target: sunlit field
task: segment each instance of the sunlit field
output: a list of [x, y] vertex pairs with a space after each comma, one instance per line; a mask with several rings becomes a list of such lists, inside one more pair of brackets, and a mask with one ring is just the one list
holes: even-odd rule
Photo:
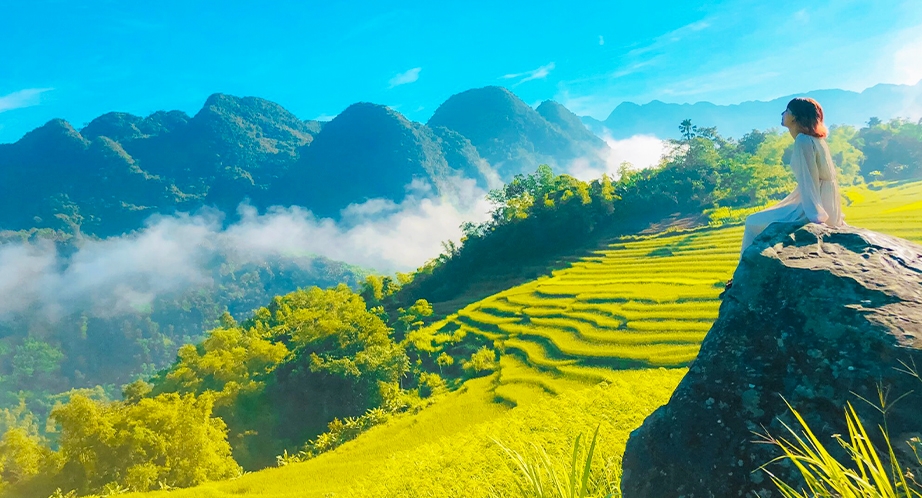
[[[564, 457], [578, 433], [588, 434], [599, 424], [600, 451], [595, 462], [595, 475], [615, 485], [620, 474], [620, 460], [627, 437], [655, 408], [666, 402], [697, 353], [701, 342], [718, 313], [718, 296], [736, 267], [742, 230], [741, 224], [621, 238], [554, 274], [499, 293], [472, 304], [430, 326], [436, 331], [462, 330], [490, 338], [500, 352], [498, 372], [466, 383], [461, 390], [442, 395], [432, 406], [417, 414], [399, 416], [333, 451], [306, 462], [245, 475], [235, 480], [169, 492], [172, 497], [259, 496], [263, 497], [518, 496], [514, 474], [505, 455], [493, 439], [524, 453], [536, 442], [554, 457]], [[847, 190], [846, 222], [922, 244], [922, 181]]]

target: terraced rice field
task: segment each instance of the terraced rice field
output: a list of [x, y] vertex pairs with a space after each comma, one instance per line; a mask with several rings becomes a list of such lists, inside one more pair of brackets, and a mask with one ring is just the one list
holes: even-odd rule
[[[553, 394], [573, 382], [597, 382], [609, 378], [613, 370], [686, 366], [695, 358], [702, 340], [719, 312], [718, 296], [737, 265], [743, 226], [727, 227], [707, 227], [646, 236], [628, 236], [613, 241], [606, 249], [595, 251], [565, 269], [526, 284], [517, 286], [465, 307], [432, 327], [458, 328], [491, 339], [501, 352], [498, 398], [504, 398], [511, 385], [529, 384]], [[846, 219], [848, 223], [922, 243], [922, 182], [912, 182], [877, 190], [861, 188], [847, 190]]]
[[[649, 367], [684, 367], [694, 358], [700, 343], [717, 314], [722, 286], [736, 268], [742, 226], [706, 228], [641, 237], [624, 237], [567, 268], [467, 306], [430, 327], [449, 330], [459, 329], [489, 338], [501, 348], [499, 372], [489, 377], [474, 379], [419, 414], [400, 416], [329, 453], [302, 463], [252, 473], [237, 479], [184, 490], [134, 495], [227, 498], [235, 496], [286, 497], [489, 496], [486, 485], [506, 490], [499, 496], [513, 496], [516, 482], [505, 456], [493, 441], [495, 437], [524, 449], [532, 441], [552, 453], [567, 456], [574, 434], [587, 433], [601, 423], [599, 448], [611, 450], [617, 470], [628, 433], [668, 397], [686, 369]], [[846, 218], [848, 223], [922, 243], [922, 181], [879, 190], [850, 190]], [[589, 390], [577, 389], [602, 380], [610, 382]]]

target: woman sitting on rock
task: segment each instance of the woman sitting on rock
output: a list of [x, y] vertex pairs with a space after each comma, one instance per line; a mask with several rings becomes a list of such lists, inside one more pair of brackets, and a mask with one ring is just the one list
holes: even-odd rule
[[[774, 222], [802, 222], [823, 223], [830, 226], [840, 226], [844, 224], [840, 194], [836, 179], [836, 170], [825, 139], [827, 131], [823, 121], [823, 111], [818, 102], [809, 98], [793, 98], [782, 115], [782, 124], [795, 137], [791, 165], [798, 186], [786, 197], [775, 205], [747, 217], [740, 255], [768, 225]], [[732, 285], [732, 278], [726, 285]]]

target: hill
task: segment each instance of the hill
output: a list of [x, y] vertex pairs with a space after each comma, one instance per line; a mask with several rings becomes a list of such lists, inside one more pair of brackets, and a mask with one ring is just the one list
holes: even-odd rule
[[[601, 424], [602, 452], [593, 462], [594, 476], [612, 491], [617, 489], [621, 455], [628, 433], [667, 398], [686, 370], [682, 368], [646, 368], [636, 362], [664, 362], [675, 366], [689, 361], [669, 350], [687, 340], [688, 353], [694, 354], [694, 327], [714, 319], [722, 284], [735, 265], [742, 228], [738, 226], [708, 227], [620, 238], [606, 250], [590, 254], [569, 268], [470, 305], [446, 321], [430, 326], [435, 333], [454, 323], [474, 333], [492, 337], [503, 351], [498, 372], [490, 377], [469, 381], [462, 390], [446, 394], [417, 415], [400, 416], [331, 452], [304, 462], [250, 474], [235, 480], [170, 492], [170, 496], [327, 496], [332, 493], [354, 496], [414, 496], [427, 493], [484, 497], [514, 493], [517, 480], [515, 465], [493, 440], [509, 445], [536, 466], [541, 457], [529, 451], [529, 443], [539, 444], [549, 455], [558, 472], [569, 471], [568, 460], [574, 437]], [[922, 195], [922, 181], [850, 190], [846, 216], [850, 223], [922, 243], [922, 209], [916, 200]], [[611, 345], [630, 336], [647, 345], [624, 350]], [[515, 325], [525, 320], [546, 320], [530, 334]], [[580, 336], [583, 323], [600, 323], [595, 336]], [[669, 334], [690, 334], [674, 347], [665, 336]], [[705, 261], [714, 273], [699, 275]], [[629, 270], [626, 275], [614, 276], [621, 267]], [[579, 281], [582, 289], [566, 289]], [[604, 380], [595, 389], [583, 389]], [[136, 496], [167, 496], [155, 493]]]
[[[262, 255], [256, 260], [216, 251], [191, 256], [161, 241], [131, 239], [113, 240], [88, 244], [71, 239], [54, 243], [40, 236], [30, 241], [28, 233], [0, 233], [0, 256], [8, 269], [1, 287], [10, 298], [0, 308], [0, 433], [9, 422], [3, 412], [20, 404], [44, 421], [55, 404], [74, 389], [95, 389], [100, 398], [119, 399], [122, 386], [170, 365], [183, 345], [200, 342], [209, 330], [235, 319], [243, 320], [276, 295], [283, 295], [309, 285], [328, 287], [345, 283], [356, 289], [370, 271], [313, 255], [286, 256]], [[153, 246], [168, 248], [175, 273], [163, 268], [147, 269], [143, 260]], [[51, 262], [49, 266], [38, 268], [36, 261]]]
[[699, 126], [716, 126], [725, 135], [738, 138], [753, 130], [780, 126], [780, 116], [790, 99], [797, 97], [810, 97], [818, 100], [825, 110], [827, 124], [849, 125], [859, 127], [865, 125], [872, 116], [886, 121], [899, 116], [916, 120], [922, 117], [922, 81], [914, 85], [879, 84], [860, 92], [855, 92], [837, 89], [808, 91], [802, 94], [790, 95], [766, 101], [749, 101], [738, 104], [719, 105], [708, 102], [689, 104], [666, 103], [656, 100], [640, 105], [630, 102], [620, 103], [603, 122], [587, 116], [581, 119], [594, 132], [600, 135], [607, 133], [618, 140], [639, 134], [648, 134], [663, 138], [679, 138], [678, 123], [687, 118]]
[[139, 228], [143, 220], [154, 213], [169, 214], [178, 211], [191, 211], [208, 204], [230, 213], [244, 198], [254, 196], [276, 180], [298, 156], [299, 148], [310, 143], [321, 128], [320, 123], [300, 121], [276, 104], [257, 98], [239, 98], [216, 94], [208, 98], [203, 109], [192, 118], [178, 111], [158, 112], [144, 118], [122, 113], [110, 113], [95, 119], [79, 132], [64, 120], [54, 120], [27, 134], [17, 143], [0, 145], [0, 228], [11, 230], [29, 229], [34, 227], [73, 230], [76, 226], [85, 234], [104, 236], [121, 234]]
[[337, 217], [340, 210], [353, 203], [357, 204], [373, 198], [384, 198], [400, 203], [407, 194], [407, 186], [417, 180], [419, 189], [431, 189], [430, 193], [445, 194], [451, 192], [458, 178], [472, 178], [484, 189], [487, 185], [487, 178], [491, 176], [489, 166], [482, 162], [477, 150], [463, 137], [443, 128], [435, 129], [408, 120], [397, 112], [385, 106], [369, 103], [358, 103], [350, 106], [328, 123], [309, 146], [304, 148], [300, 158], [261, 200], [262, 204], [291, 202], [306, 205], [318, 216]]
[[559, 104], [549, 101], [542, 103], [537, 110], [533, 109], [505, 88], [490, 86], [471, 90], [454, 95], [441, 104], [427, 123], [430, 127], [441, 126], [453, 130], [468, 138], [484, 158], [494, 166], [502, 179], [507, 180], [516, 174], [531, 172], [537, 164], [547, 164], [559, 171], [564, 171], [572, 160], [583, 159], [596, 168], [604, 162], [599, 158], [608, 148], [606, 144], [579, 124], [574, 115]]

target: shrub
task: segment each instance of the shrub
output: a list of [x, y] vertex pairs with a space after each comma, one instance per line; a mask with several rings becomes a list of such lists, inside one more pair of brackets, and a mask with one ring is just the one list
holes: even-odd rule
[[[760, 467], [771, 477], [785, 498], [799, 498], [806, 495], [767, 470], [766, 466], [779, 460], [790, 460], [803, 478], [811, 496], [822, 497], [905, 498], [922, 498], [922, 487], [909, 468], [898, 462], [888, 431], [883, 427], [879, 427], [885, 445], [885, 454], [880, 454], [851, 404], [847, 403], [845, 415], [848, 432], [848, 440], [837, 434], [832, 436], [847, 452], [852, 461], [851, 467], [836, 460], [795, 409], [788, 404], [797, 421], [804, 428], [800, 433], [783, 423], [793, 439], [775, 438], [767, 434], [763, 435], [765, 441], [780, 447], [784, 454]], [[916, 436], [907, 441], [915, 457], [918, 468], [922, 468], [922, 441]]]
[[462, 367], [467, 374], [471, 376], [476, 376], [486, 372], [491, 372], [497, 369], [496, 356], [496, 352], [491, 348], [484, 346], [474, 353], [470, 359], [462, 362]]
[[447, 388], [445, 382], [440, 375], [436, 373], [422, 372], [420, 375], [418, 391], [420, 397], [425, 398], [437, 393], [443, 391]]

